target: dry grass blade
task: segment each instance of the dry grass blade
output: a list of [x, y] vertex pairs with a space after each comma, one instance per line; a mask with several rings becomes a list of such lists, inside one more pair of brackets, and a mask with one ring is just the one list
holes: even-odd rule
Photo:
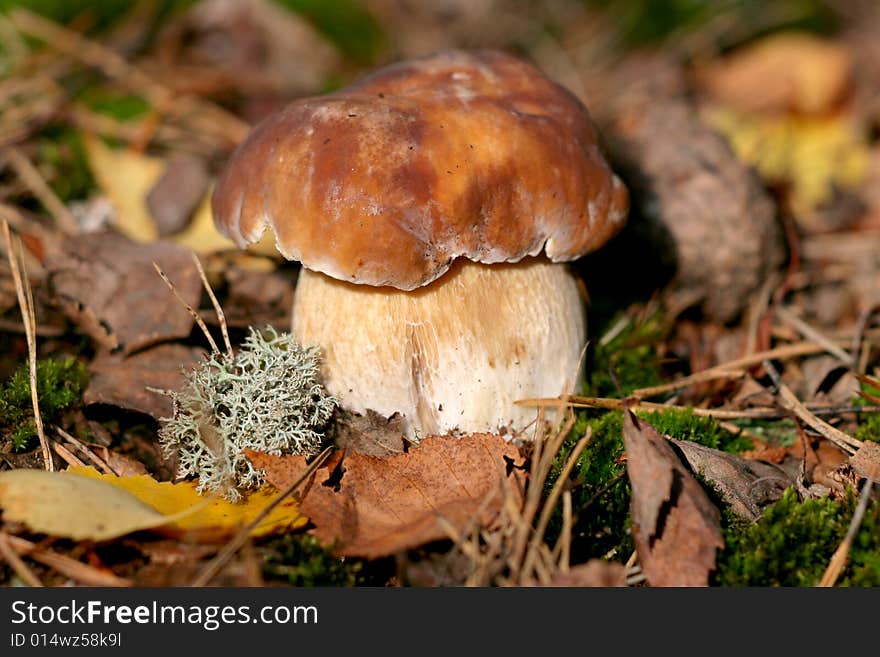
[[35, 587], [43, 587], [42, 582], [24, 562], [10, 544], [9, 539], [9, 535], [0, 530], [0, 555], [8, 564], [12, 569], [28, 586]]
[[68, 465], [73, 466], [83, 467], [87, 465], [72, 453], [64, 446], [53, 440], [52, 443], [52, 447], [56, 454], [64, 460]]
[[228, 333], [228, 328], [222, 307], [216, 297], [210, 284], [207, 279], [204, 269], [198, 256], [193, 251], [192, 258], [200, 276], [203, 285], [212, 303], [220, 326], [223, 339], [230, 359], [234, 359], [234, 353]]
[[4, 219], [3, 226], [8, 258], [24, 326], [27, 340], [29, 360], [29, 378], [35, 425], [42, 450], [45, 470], [54, 471], [54, 464], [51, 453], [49, 442], [45, 434], [42, 417], [39, 406], [36, 370], [36, 334], [35, 330], [36, 322], [31, 288], [25, 272], [23, 276], [24, 263], [22, 254], [23, 250], [19, 238], [14, 240], [8, 224]]
[[776, 316], [800, 333], [806, 338], [816, 343], [821, 346], [829, 353], [836, 357], [847, 366], [851, 367], [854, 363], [854, 358], [841, 347], [786, 308], [778, 307], [775, 311]]
[[856, 509], [852, 518], [847, 532], [841, 544], [833, 555], [825, 572], [819, 583], [819, 587], [833, 587], [845, 566], [852, 543], [855, 538], [863, 519], [874, 483], [873, 479], [867, 478], [864, 483]]
[[192, 583], [191, 587], [200, 587], [205, 586], [211, 581], [246, 542], [255, 528], [282, 502], [299, 488], [323, 463], [329, 457], [333, 450], [332, 445], [325, 448], [314, 460], [297, 480], [292, 482], [290, 486], [282, 492], [247, 525], [241, 529], [238, 533], [199, 574]]
[[116, 52], [92, 41], [77, 32], [22, 8], [16, 8], [9, 13], [9, 18], [16, 29], [29, 36], [43, 41], [52, 49], [65, 54], [101, 71], [132, 91], [144, 94], [156, 110], [162, 113], [174, 113], [181, 116], [186, 115], [199, 120], [202, 127], [210, 129], [213, 134], [235, 144], [243, 140], [249, 130], [249, 126], [238, 118], [215, 105], [191, 96], [177, 96], [170, 90], [127, 61]]
[[58, 434], [81, 453], [99, 469], [106, 474], [119, 475], [105, 461], [95, 454], [83, 443], [60, 427], [55, 427]]
[[[523, 567], [524, 572], [529, 573], [536, 563], [535, 559], [539, 548], [544, 545], [544, 538], [548, 524], [571, 473], [581, 453], [592, 438], [592, 433], [589, 429], [585, 436], [580, 439], [572, 451], [550, 494], [544, 502], [542, 508], [538, 523], [532, 535], [529, 552], [527, 553]], [[568, 435], [566, 430], [563, 436]]]
[[133, 585], [131, 581], [98, 569], [46, 548], [41, 548], [37, 544], [15, 536], [7, 535], [6, 538], [11, 547], [21, 556], [25, 556], [37, 562], [49, 567], [81, 584], [90, 586], [125, 587]]
[[789, 410], [805, 423], [846, 452], [851, 454], [861, 447], [862, 442], [853, 438], [822, 420], [809, 410], [783, 382], [777, 370], [769, 361], [765, 361], [764, 366], [778, 390], [780, 404]]
[[73, 216], [64, 204], [58, 197], [34, 165], [20, 150], [14, 147], [7, 147], [4, 152], [4, 156], [19, 177], [47, 210], [51, 213], [59, 228], [68, 235], [75, 235], [78, 231], [78, 226]]
[[220, 352], [218, 347], [201, 316], [183, 299], [176, 289], [173, 283], [155, 261], [153, 261], [153, 267], [177, 300], [185, 307], [204, 334], [209, 344], [213, 354], [219, 354]]

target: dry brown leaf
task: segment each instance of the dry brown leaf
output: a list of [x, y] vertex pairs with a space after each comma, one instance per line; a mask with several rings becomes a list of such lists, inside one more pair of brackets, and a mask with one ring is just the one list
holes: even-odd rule
[[93, 360], [89, 367], [91, 376], [83, 397], [85, 404], [109, 404], [151, 415], [155, 418], [170, 417], [173, 411], [173, 404], [168, 396], [153, 392], [149, 388], [177, 390], [184, 384], [184, 372], [198, 363], [204, 354], [204, 350], [179, 344], [162, 344], [128, 357], [107, 354], [101, 354]]
[[846, 47], [840, 43], [805, 33], [790, 32], [771, 35], [710, 64], [697, 68], [697, 81], [717, 102], [742, 111], [759, 111], [817, 113], [829, 110], [844, 97], [851, 80], [852, 58]]
[[713, 484], [731, 510], [739, 516], [753, 522], [761, 517], [765, 508], [777, 502], [787, 488], [795, 483], [784, 470], [771, 464], [747, 459], [689, 441], [672, 440], [673, 444], [681, 450], [692, 470]]
[[173, 296], [154, 270], [152, 262], [157, 262], [173, 282], [180, 296], [194, 307], [198, 304], [201, 287], [199, 276], [190, 255], [185, 249], [166, 242], [138, 244], [115, 232], [103, 232], [76, 236], [66, 241], [63, 252], [46, 260], [46, 268], [65, 314], [103, 348], [128, 353], [164, 341], [189, 335], [194, 319]]
[[[315, 526], [312, 532], [324, 545], [332, 545], [343, 555], [376, 558], [394, 554], [435, 540], [447, 538], [448, 533], [438, 518], [442, 518], [461, 532], [473, 521], [488, 526], [496, 517], [501, 507], [504, 486], [509, 484], [516, 490], [520, 470], [511, 467], [521, 465], [524, 460], [516, 447], [495, 434], [476, 434], [460, 438], [445, 436], [427, 437], [407, 452], [383, 459], [354, 453], [346, 455], [341, 464], [342, 477], [338, 482], [327, 481], [333, 473], [326, 468], [319, 469], [313, 484], [305, 492], [300, 508]], [[267, 480], [279, 489], [284, 489], [305, 470], [305, 457], [287, 456], [278, 457], [250, 452], [249, 456], [256, 467], [265, 469]]]
[[170, 158], [166, 163], [163, 173], [149, 191], [145, 199], [147, 207], [156, 224], [160, 236], [167, 236], [178, 232], [186, 227], [207, 192], [210, 182], [207, 166], [202, 159], [188, 154], [179, 154]]
[[849, 461], [855, 471], [859, 476], [869, 478], [876, 482], [880, 480], [880, 444], [870, 441], [864, 441], [862, 445], [854, 455], [850, 457]]
[[585, 563], [574, 566], [568, 570], [555, 575], [551, 581], [550, 586], [561, 587], [626, 587], [625, 567], [619, 562], [609, 562], [599, 559], [594, 559]]
[[337, 448], [375, 457], [385, 457], [395, 454], [403, 453], [408, 443], [403, 426], [403, 418], [398, 413], [389, 418], [369, 409], [363, 415], [340, 408], [332, 428], [331, 436]]
[[709, 573], [715, 568], [716, 551], [724, 546], [720, 530], [720, 515], [699, 484], [663, 436], [650, 425], [627, 410], [624, 414], [623, 433], [627, 457], [627, 470], [632, 488], [631, 508], [633, 527], [633, 538], [643, 572], [651, 586], [708, 586]]

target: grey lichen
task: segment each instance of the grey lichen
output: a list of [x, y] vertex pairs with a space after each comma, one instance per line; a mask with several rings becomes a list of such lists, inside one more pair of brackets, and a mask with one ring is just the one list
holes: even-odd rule
[[187, 375], [187, 382], [181, 391], [162, 391], [173, 400], [174, 412], [171, 418], [163, 418], [159, 436], [165, 455], [178, 454], [178, 476], [196, 475], [199, 479], [198, 491], [220, 494], [232, 501], [239, 501], [242, 490], [258, 486], [263, 480], [263, 472], [253, 467], [243, 452], [248, 449], [275, 454], [290, 453], [310, 455], [317, 452], [323, 437], [322, 430], [336, 406], [336, 400], [326, 392], [320, 381], [318, 347], [302, 347], [287, 333], [279, 333], [269, 327], [262, 332], [252, 329], [235, 355], [216, 353], [206, 358]]

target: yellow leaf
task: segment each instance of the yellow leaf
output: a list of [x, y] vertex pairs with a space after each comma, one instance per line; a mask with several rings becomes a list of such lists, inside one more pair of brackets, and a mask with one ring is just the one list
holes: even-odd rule
[[[99, 473], [93, 467], [69, 467], [68, 472], [101, 481], [128, 492], [144, 503], [167, 516], [173, 516], [199, 505], [201, 509], [178, 519], [174, 524], [175, 528], [182, 531], [195, 531], [202, 535], [225, 535], [232, 534], [252, 521], [278, 494], [271, 486], [259, 489], [247, 496], [243, 502], [234, 504], [220, 498], [207, 498], [197, 493], [195, 482], [159, 482], [147, 475], [121, 477]], [[252, 536], [261, 536], [302, 527], [308, 520], [300, 514], [295, 500], [288, 498], [272, 511], [252, 532]]]
[[834, 188], [849, 189], [857, 187], [867, 175], [870, 158], [870, 152], [866, 137], [853, 120], [845, 115], [816, 117], [792, 115], [768, 115], [752, 113], [741, 113], [725, 108], [713, 108], [704, 113], [707, 121], [726, 136], [739, 158], [755, 167], [764, 179], [773, 184], [788, 184], [791, 209], [796, 216], [805, 215], [831, 200]]
[[221, 234], [215, 226], [212, 216], [210, 201], [210, 191], [202, 200], [194, 214], [188, 226], [182, 231], [168, 238], [181, 246], [188, 248], [202, 255], [233, 249], [238, 249], [232, 240]]
[[148, 193], [163, 173], [165, 165], [162, 159], [147, 156], [131, 150], [109, 148], [100, 138], [85, 134], [84, 139], [85, 147], [92, 172], [100, 188], [116, 209], [114, 226], [121, 232], [133, 240], [139, 242], [153, 242], [159, 238], [157, 225], [151, 216], [146, 203]]
[[157, 527], [167, 523], [170, 519], [123, 490], [96, 479], [91, 479], [64, 472], [49, 472], [41, 470], [18, 469], [0, 473], [0, 507], [5, 521], [21, 522], [34, 532], [78, 540], [87, 539], [98, 541], [107, 540], [135, 531]]

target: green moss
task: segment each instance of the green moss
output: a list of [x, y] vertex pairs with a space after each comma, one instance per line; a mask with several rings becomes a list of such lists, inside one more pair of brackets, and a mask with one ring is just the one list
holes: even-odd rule
[[63, 201], [67, 201], [87, 198], [96, 185], [89, 166], [84, 144], [79, 132], [69, 127], [50, 126], [43, 131], [37, 141], [40, 162], [52, 168], [54, 172], [49, 181], [52, 188]]
[[[645, 320], [632, 323], [606, 344], [597, 344], [592, 356], [589, 384], [586, 390], [587, 394], [600, 397], [625, 397], [638, 388], [656, 385], [661, 382], [661, 370], [656, 347], [663, 334], [662, 319], [658, 312]], [[617, 321], [612, 321], [609, 325], [614, 325]]]
[[669, 410], [638, 414], [661, 433], [676, 439], [691, 441], [712, 448], [734, 453], [738, 453], [754, 448], [754, 443], [748, 438], [737, 436], [722, 428], [713, 418], [696, 415], [692, 409], [669, 409]]
[[[631, 491], [625, 475], [625, 465], [623, 461], [622, 414], [618, 412], [604, 412], [598, 415], [591, 411], [582, 411], [554, 461], [547, 485], [548, 492], [556, 482], [573, 448], [589, 428], [592, 432], [592, 438], [579, 457], [572, 471], [570, 486], [574, 516], [572, 535], [572, 558], [578, 562], [612, 553], [628, 556], [632, 548], [629, 530], [629, 504]], [[548, 529], [548, 541], [554, 542], [561, 529], [561, 511], [557, 510]]]
[[[715, 583], [727, 586], [813, 586], [820, 580], [832, 556], [845, 536], [854, 511], [855, 500], [851, 497], [839, 502], [827, 498], [800, 503], [794, 490], [789, 488], [778, 503], [769, 509], [761, 520], [751, 525], [726, 513], [723, 530], [726, 547], [719, 554]], [[866, 513], [852, 547], [848, 563], [837, 584], [852, 586], [880, 586], [880, 504], [874, 502]]]
[[866, 441], [880, 441], [880, 413], [865, 414], [859, 425], [855, 435], [859, 440]]
[[[63, 411], [71, 407], [79, 401], [87, 380], [87, 372], [83, 363], [71, 358], [62, 360], [50, 358], [37, 362], [37, 390], [40, 408], [44, 423], [55, 422]], [[4, 384], [0, 385], [0, 434], [10, 440], [17, 451], [27, 449], [36, 435], [29, 379], [29, 367], [24, 363]]]
[[355, 586], [369, 584], [368, 578], [364, 570], [364, 561], [341, 558], [322, 548], [315, 538], [307, 534], [288, 534], [273, 540], [265, 546], [268, 553], [263, 565], [263, 575], [268, 580], [282, 580], [293, 586]]

